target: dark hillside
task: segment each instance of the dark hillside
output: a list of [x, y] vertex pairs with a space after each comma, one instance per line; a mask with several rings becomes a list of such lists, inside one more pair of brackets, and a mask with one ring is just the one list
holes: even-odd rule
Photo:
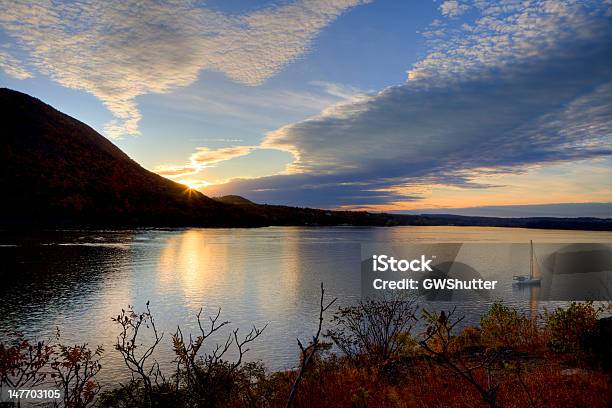
[[39, 100], [22, 93], [7, 89], [0, 89], [0, 109], [3, 127], [0, 148], [0, 184], [3, 194], [0, 219], [3, 224], [55, 225], [59, 224], [166, 225], [218, 225], [249, 224], [240, 211], [230, 210], [228, 206], [211, 199], [196, 191], [162, 177], [143, 168], [105, 138], [88, 126], [60, 112]]

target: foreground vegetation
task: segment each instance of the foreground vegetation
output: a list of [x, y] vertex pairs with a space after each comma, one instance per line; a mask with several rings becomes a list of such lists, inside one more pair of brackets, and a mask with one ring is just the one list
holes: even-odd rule
[[[611, 376], [612, 363], [611, 348], [612, 320], [600, 317], [605, 310], [590, 303], [577, 303], [531, 318], [501, 303], [495, 303], [476, 326], [463, 325], [463, 318], [453, 310], [433, 312], [421, 309], [414, 299], [371, 300], [354, 306], [332, 309], [335, 301], [326, 299], [322, 286], [317, 330], [307, 344], [298, 340], [299, 368], [283, 372], [268, 372], [260, 362], [246, 362], [249, 344], [265, 336], [265, 327], [255, 328], [243, 335], [220, 318], [221, 313], [208, 317], [196, 316], [200, 333], [184, 335], [179, 327], [171, 337], [176, 365], [173, 373], [163, 373], [154, 357], [156, 348], [165, 338], [158, 331], [148, 303], [141, 313], [130, 307], [113, 318], [119, 329], [115, 351], [121, 353], [132, 380], [113, 389], [102, 391], [96, 378], [101, 368], [102, 347], [93, 350], [87, 345], [62, 346], [60, 337], [52, 344], [41, 342], [34, 344], [19, 335], [0, 345], [0, 380], [3, 388], [33, 388], [42, 384], [53, 384], [63, 392], [63, 399], [53, 405], [69, 407], [346, 407], [604, 407], [612, 405]], [[227, 331], [226, 341], [211, 346], [210, 337]], [[239, 357], [233, 361], [226, 358], [231, 352]]]

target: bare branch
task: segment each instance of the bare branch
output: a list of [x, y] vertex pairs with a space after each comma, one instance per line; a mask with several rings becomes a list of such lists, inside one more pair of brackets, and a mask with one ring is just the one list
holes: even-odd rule
[[310, 364], [313, 357], [319, 349], [320, 343], [320, 336], [324, 319], [323, 314], [337, 301], [336, 297], [324, 306], [324, 295], [325, 291], [322, 281], [321, 283], [321, 289], [320, 304], [318, 328], [312, 340], [308, 346], [304, 347], [301, 341], [297, 339], [298, 345], [301, 351], [301, 363], [300, 368], [292, 386], [287, 400], [285, 406], [286, 408], [290, 408], [296, 395], [299, 385], [302, 380], [305, 373]]

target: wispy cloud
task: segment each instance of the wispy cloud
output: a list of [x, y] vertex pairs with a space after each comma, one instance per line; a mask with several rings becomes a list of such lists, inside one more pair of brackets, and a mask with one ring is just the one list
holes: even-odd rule
[[201, 170], [213, 166], [218, 163], [235, 158], [247, 155], [254, 150], [257, 146], [234, 146], [230, 147], [215, 149], [211, 149], [207, 147], [199, 147], [190, 157], [189, 162], [184, 165], [160, 165], [153, 170], [161, 175], [171, 178], [178, 178], [198, 173]]
[[213, 83], [208, 84], [205, 90], [187, 88], [173, 92], [164, 98], [162, 102], [164, 109], [179, 110], [184, 113], [189, 112], [197, 115], [208, 114], [248, 121], [250, 127], [254, 125], [272, 129], [287, 123], [287, 116], [296, 120], [316, 114], [328, 107], [342, 101], [353, 101], [365, 92], [354, 87], [341, 84], [321, 81], [312, 81], [306, 89], [295, 90], [283, 88], [255, 87], [246, 90], [239, 86], [218, 85]]
[[[368, 1], [362, 0], [303, 0], [279, 6], [274, 6], [241, 16], [227, 15], [183, 1], [151, 2], [112, 0], [101, 2], [87, 0], [59, 3], [52, 1], [19, 0], [0, 3], [0, 23], [5, 33], [15, 38], [19, 46], [29, 55], [28, 64], [64, 86], [89, 92], [101, 100], [116, 119], [105, 128], [105, 133], [112, 137], [138, 133], [138, 124], [141, 118], [134, 98], [149, 93], [162, 93], [191, 84], [202, 70], [220, 71], [236, 81], [249, 85], [258, 85], [307, 51], [312, 41], [323, 28], [348, 9]], [[6, 73], [23, 76], [26, 71], [18, 72], [13, 64], [6, 64]]]
[[302, 197], [315, 205], [333, 206], [369, 204], [373, 205], [422, 199], [422, 185], [434, 184], [473, 189], [493, 186], [471, 182], [477, 174], [521, 172], [525, 166], [586, 159], [612, 155], [612, 25], [608, 5], [601, 1], [500, 1], [477, 0], [469, 3], [477, 13], [473, 21], [439, 20], [433, 25], [434, 34], [428, 35], [431, 51], [408, 71], [408, 82], [352, 102], [337, 105], [310, 119], [283, 127], [267, 135], [262, 146], [287, 150], [294, 154], [293, 175], [235, 182], [215, 188], [217, 194], [231, 191], [264, 200], [294, 203]]

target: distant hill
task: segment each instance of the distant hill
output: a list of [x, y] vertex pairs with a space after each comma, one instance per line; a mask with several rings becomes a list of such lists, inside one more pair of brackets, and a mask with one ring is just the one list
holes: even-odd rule
[[227, 204], [242, 206], [253, 206], [257, 205], [257, 204], [243, 197], [236, 195], [228, 195], [224, 196], [218, 197], [213, 197], [213, 199], [219, 202]]
[[3, 197], [0, 201], [0, 226], [63, 227], [98, 227], [166, 226], [247, 227], [277, 225], [355, 225], [378, 226], [415, 225], [466, 225], [572, 229], [612, 230], [612, 220], [591, 219], [523, 218], [516, 219], [454, 216], [450, 215], [406, 215], [312, 209], [254, 203], [243, 197], [232, 195], [212, 199], [199, 192], [160, 176], [143, 168], [108, 140], [83, 123], [26, 94], [3, 88], [0, 91], [0, 118], [2, 126], [0, 149], [0, 189]]

